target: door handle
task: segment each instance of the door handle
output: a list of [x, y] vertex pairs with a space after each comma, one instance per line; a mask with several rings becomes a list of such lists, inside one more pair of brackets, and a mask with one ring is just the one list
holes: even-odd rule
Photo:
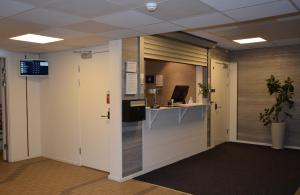
[[110, 111], [107, 111], [107, 115], [101, 115], [101, 117], [110, 119]]
[[215, 104], [215, 110], [216, 110], [221, 108], [222, 107], [217, 105], [219, 104], [215, 103]]

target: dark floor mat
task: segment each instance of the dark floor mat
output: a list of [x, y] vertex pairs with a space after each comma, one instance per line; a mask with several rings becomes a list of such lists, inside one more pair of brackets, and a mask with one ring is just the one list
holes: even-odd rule
[[199, 154], [170, 165], [151, 172], [136, 178], [135, 179], [167, 187], [197, 195], [213, 195], [217, 194], [226, 195], [293, 195], [300, 185], [300, 151], [287, 149], [283, 150], [275, 150], [269, 147], [235, 143], [226, 143], [216, 147], [213, 149]]

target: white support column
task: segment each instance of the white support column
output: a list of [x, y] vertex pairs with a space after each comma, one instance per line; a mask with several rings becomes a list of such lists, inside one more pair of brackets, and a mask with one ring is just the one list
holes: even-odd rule
[[109, 46], [109, 61], [108, 68], [110, 72], [111, 78], [111, 88], [110, 92], [111, 96], [111, 117], [110, 142], [110, 170], [109, 179], [117, 181], [122, 181], [122, 40], [116, 40], [114, 41], [110, 41]]

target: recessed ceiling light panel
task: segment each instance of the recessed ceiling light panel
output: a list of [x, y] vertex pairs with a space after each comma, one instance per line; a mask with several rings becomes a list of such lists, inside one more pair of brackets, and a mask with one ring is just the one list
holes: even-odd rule
[[148, 11], [150, 12], [154, 12], [157, 8], [157, 2], [155, 1], [150, 1], [145, 4]]
[[15, 40], [29, 42], [43, 44], [54, 42], [61, 41], [64, 39], [58, 38], [57, 38], [45, 36], [33, 34], [26, 34], [24, 35], [23, 35], [15, 37], [10, 38], [10, 39]]
[[260, 37], [257, 37], [253, 38], [249, 38], [243, 39], [233, 40], [233, 41], [238, 43], [241, 44], [248, 44], [252, 43], [265, 42], [266, 40]]

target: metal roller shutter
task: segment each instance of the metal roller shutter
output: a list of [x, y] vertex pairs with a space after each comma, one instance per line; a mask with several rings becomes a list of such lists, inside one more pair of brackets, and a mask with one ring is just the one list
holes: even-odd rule
[[188, 64], [196, 65], [207, 66], [208, 50], [205, 48], [174, 40], [162, 37], [156, 36], [145, 36], [143, 40], [144, 40], [144, 58], [160, 60], [169, 61]]

